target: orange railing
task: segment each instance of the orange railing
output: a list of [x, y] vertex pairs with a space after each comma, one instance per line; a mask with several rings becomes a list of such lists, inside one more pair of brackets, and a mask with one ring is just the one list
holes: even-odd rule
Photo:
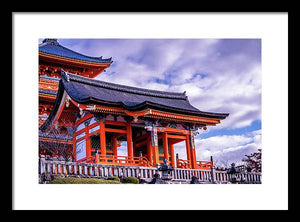
[[139, 166], [152, 167], [153, 165], [147, 158], [143, 156], [139, 157], [118, 156], [113, 155], [95, 155], [97, 156], [93, 156], [81, 159], [78, 162], [94, 163], [101, 164], [119, 165], [134, 166]]
[[[196, 165], [195, 169], [203, 169], [207, 170], [211, 169], [212, 165], [213, 167], [213, 162], [211, 161], [196, 161]], [[190, 169], [192, 169], [192, 166], [191, 161], [181, 159], [177, 159], [176, 164], [177, 162], [177, 168]]]
[[207, 169], [207, 170], [212, 168], [213, 166], [213, 162], [211, 161], [196, 161], [196, 169]]
[[190, 161], [181, 159], [176, 159], [176, 166], [177, 168], [190, 169], [192, 168], [191, 163]]

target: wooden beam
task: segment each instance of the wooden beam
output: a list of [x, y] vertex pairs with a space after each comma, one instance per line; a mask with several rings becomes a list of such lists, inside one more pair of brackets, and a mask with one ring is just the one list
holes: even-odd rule
[[125, 130], [119, 129], [105, 128], [105, 132], [121, 133], [123, 133], [121, 134], [128, 132]]
[[168, 134], [167, 137], [169, 138], [176, 139], [185, 140], [186, 138], [186, 136], [180, 135], [174, 135]]
[[106, 120], [105, 124], [106, 122], [106, 125], [112, 125], [123, 126], [127, 126], [127, 122], [122, 122], [116, 121]]

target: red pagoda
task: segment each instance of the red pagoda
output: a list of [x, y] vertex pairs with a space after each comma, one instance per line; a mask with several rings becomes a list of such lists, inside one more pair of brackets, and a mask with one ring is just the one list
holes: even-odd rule
[[[112, 64], [111, 58], [105, 59], [101, 57], [92, 57], [84, 55], [69, 49], [59, 44], [57, 39], [44, 39], [39, 46], [39, 127], [43, 124], [48, 117], [54, 105], [58, 88], [59, 81], [61, 78], [61, 69], [71, 72], [77, 75], [93, 78], [97, 76]], [[61, 146], [62, 145], [68, 147], [71, 145], [70, 138], [53, 133], [47, 135], [41, 132], [40, 131], [39, 139], [40, 153], [45, 153], [45, 150], [49, 150], [49, 146], [53, 150]]]
[[49, 114], [53, 107], [56, 98], [56, 94], [58, 89], [58, 83], [61, 78], [61, 69], [64, 69], [66, 71], [71, 72], [77, 75], [93, 78], [97, 76], [112, 64], [111, 58], [107, 59], [102, 59], [102, 57], [90, 57], [73, 51], [63, 46], [58, 43], [57, 39], [44, 39], [39, 46], [39, 125], [41, 125], [47, 118]]
[[[213, 165], [212, 161], [197, 161], [194, 138], [201, 129], [218, 124], [230, 114], [224, 113], [203, 112], [191, 105], [185, 93], [152, 90], [116, 84], [93, 79], [112, 63], [111, 58], [105, 59], [85, 56], [63, 47], [55, 39], [45, 39], [39, 48], [40, 68], [40, 86], [39, 91], [40, 105], [40, 153], [46, 152], [44, 148], [52, 144], [66, 145], [74, 157], [74, 161], [90, 163], [129, 166], [155, 166], [167, 160], [173, 167], [191, 169], [208, 169]], [[185, 141], [187, 158], [183, 160], [174, 156], [174, 144]], [[127, 156], [118, 156], [118, 148], [123, 141], [127, 141]], [[54, 136], [53, 131], [58, 129], [60, 137]]]

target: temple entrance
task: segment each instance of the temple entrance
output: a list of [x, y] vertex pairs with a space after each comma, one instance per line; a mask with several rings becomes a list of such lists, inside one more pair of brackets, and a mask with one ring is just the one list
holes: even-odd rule
[[175, 161], [175, 165], [177, 168], [177, 161], [175, 160], [179, 159], [182, 159], [187, 160], [186, 147], [186, 142], [184, 141], [179, 142], [174, 144]]

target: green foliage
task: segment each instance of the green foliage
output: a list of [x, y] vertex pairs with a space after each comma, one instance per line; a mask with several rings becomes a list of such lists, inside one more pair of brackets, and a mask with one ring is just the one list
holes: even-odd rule
[[120, 182], [115, 180], [108, 180], [93, 178], [57, 178], [49, 182], [49, 184], [120, 184]]
[[107, 180], [111, 180], [120, 182], [120, 178], [119, 178], [116, 176], [111, 176], [107, 178]]
[[129, 183], [138, 184], [139, 182], [138, 178], [134, 177], [127, 177], [125, 178], [124, 178], [122, 182], [125, 183]]

